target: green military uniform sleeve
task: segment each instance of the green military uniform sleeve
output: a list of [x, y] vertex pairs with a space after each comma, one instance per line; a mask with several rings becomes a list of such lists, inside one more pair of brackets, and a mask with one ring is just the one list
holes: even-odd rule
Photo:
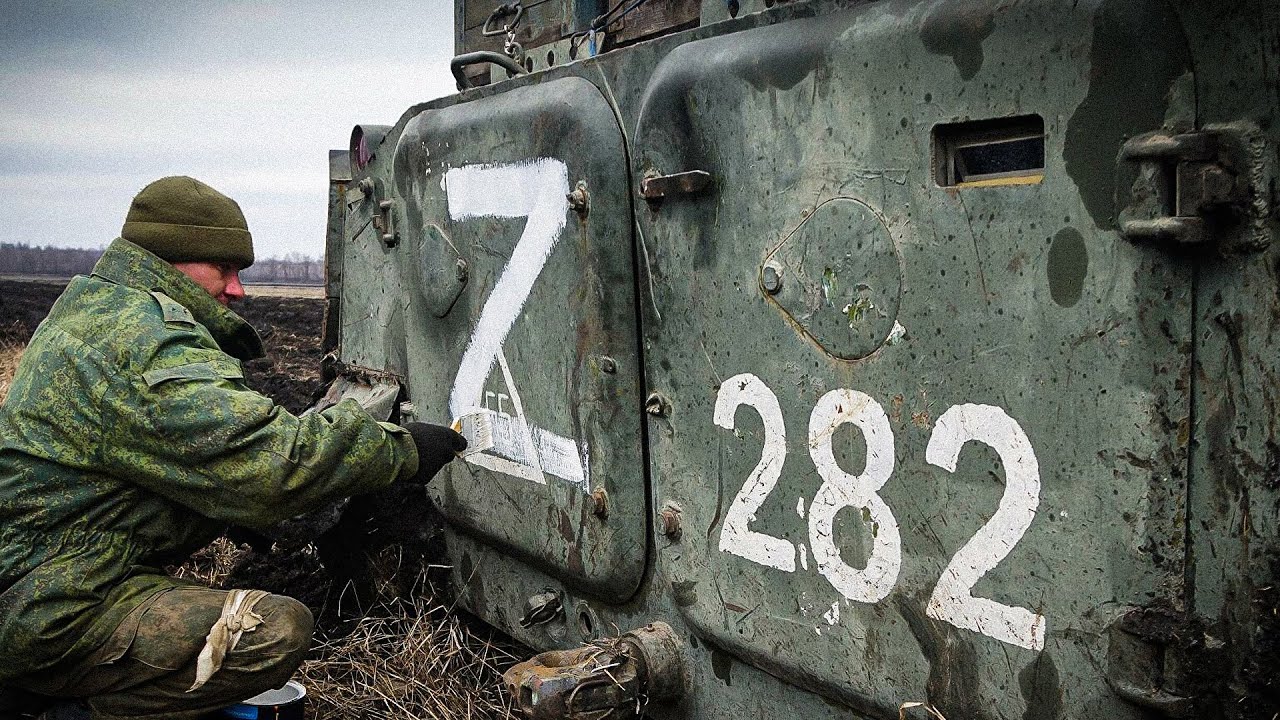
[[240, 363], [220, 350], [172, 341], [144, 368], [114, 376], [102, 398], [103, 468], [211, 518], [260, 530], [336, 499], [378, 489], [417, 471], [417, 454], [403, 429], [376, 421], [350, 399], [321, 412], [298, 417], [244, 385]]

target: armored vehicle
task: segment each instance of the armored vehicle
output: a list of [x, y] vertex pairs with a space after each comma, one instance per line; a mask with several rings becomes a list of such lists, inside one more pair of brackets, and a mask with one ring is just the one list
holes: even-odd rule
[[459, 605], [542, 653], [506, 675], [517, 702], [530, 717], [1092, 719], [1268, 717], [1277, 711], [1277, 569], [1280, 564], [1280, 299], [1276, 241], [1280, 131], [1280, 11], [1272, 0], [809, 0], [456, 0], [457, 94], [411, 107], [392, 125], [359, 125], [332, 164], [327, 340], [339, 360], [339, 392], [358, 394], [386, 416], [444, 423], [469, 417], [484, 444], [445, 470], [427, 491], [442, 520]]

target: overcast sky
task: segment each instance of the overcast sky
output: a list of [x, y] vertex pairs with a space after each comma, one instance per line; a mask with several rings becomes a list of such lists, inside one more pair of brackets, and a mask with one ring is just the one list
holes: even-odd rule
[[117, 236], [132, 196], [148, 182], [166, 175], [192, 175], [236, 199], [244, 210], [259, 258], [297, 252], [317, 257], [323, 254], [329, 149], [345, 149], [353, 124], [393, 124], [410, 105], [455, 92], [447, 64], [452, 54], [452, 3], [447, 0], [357, 2], [334, 0], [276, 3], [223, 0], [184, 1], [4, 0], [0, 31], [0, 186], [8, 206], [1, 240], [72, 247], [103, 247]]

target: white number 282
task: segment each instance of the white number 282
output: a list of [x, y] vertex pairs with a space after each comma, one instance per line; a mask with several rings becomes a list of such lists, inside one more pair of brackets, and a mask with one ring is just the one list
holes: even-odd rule
[[[877, 494], [894, 470], [894, 437], [883, 408], [870, 395], [847, 389], [837, 389], [823, 395], [810, 415], [808, 448], [822, 482], [807, 513], [810, 544], [820, 573], [849, 601], [877, 603], [891, 592], [901, 567], [902, 553], [898, 523], [888, 504]], [[930, 617], [1035, 651], [1043, 649], [1047, 622], [1041, 614], [971, 595], [974, 584], [1008, 555], [1032, 523], [1039, 502], [1040, 482], [1038, 463], [1029, 439], [1015, 420], [999, 407], [966, 403], [951, 407], [938, 418], [926, 450], [926, 461], [953, 473], [962, 447], [971, 440], [994, 448], [1006, 468], [1006, 488], [998, 508], [987, 523], [954, 555], [935, 586], [925, 611]], [[795, 572], [796, 548], [789, 541], [748, 528], [779, 479], [787, 452], [782, 410], [775, 393], [757, 377], [746, 372], [725, 380], [719, 388], [713, 422], [733, 431], [737, 407], [745, 404], [756, 410], [764, 424], [764, 445], [760, 460], [727, 510], [719, 540], [719, 550], [786, 572]], [[845, 507], [861, 509], [864, 520], [874, 527], [872, 547], [864, 568], [855, 568], [842, 561], [834, 534], [835, 515]], [[858, 426], [866, 444], [866, 466], [858, 476], [845, 472], [835, 460], [831, 436], [844, 423]]]

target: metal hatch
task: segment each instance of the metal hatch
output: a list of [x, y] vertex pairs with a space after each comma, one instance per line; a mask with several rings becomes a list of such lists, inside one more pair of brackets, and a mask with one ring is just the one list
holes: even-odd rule
[[[1120, 617], [1137, 607], [1183, 607], [1191, 317], [1190, 264], [1123, 239], [1107, 214], [1123, 135], [1188, 116], [1189, 62], [1176, 20], [1153, 4], [955, 2], [879, 5], [691, 42], [672, 51], [654, 72], [636, 129], [636, 172], [649, 178], [650, 204], [639, 212], [652, 276], [643, 283], [647, 387], [669, 399], [670, 412], [649, 421], [656, 505], [680, 510], [682, 533], [659, 542], [657, 570], [688, 625], [712, 648], [877, 717], [896, 717], [900, 702], [928, 699], [951, 718], [1061, 717], [1088, 707], [1090, 716], [1135, 717], [1141, 712], [1109, 689], [1108, 639]], [[1140, 93], [1097, 69], [1103, 64], [1144, 80]], [[726, 682], [728, 658], [695, 682]], [[680, 178], [710, 177], [700, 190]]]
[[452, 464], [431, 487], [432, 498], [451, 523], [589, 595], [616, 603], [633, 595], [645, 566], [646, 496], [640, 422], [639, 375], [628, 181], [622, 136], [612, 111], [595, 87], [583, 79], [569, 78], [515, 89], [418, 115], [407, 124], [396, 149], [394, 171], [398, 231], [414, 267], [406, 268], [408, 388], [415, 417], [440, 423], [479, 408], [491, 420], [495, 447]]

